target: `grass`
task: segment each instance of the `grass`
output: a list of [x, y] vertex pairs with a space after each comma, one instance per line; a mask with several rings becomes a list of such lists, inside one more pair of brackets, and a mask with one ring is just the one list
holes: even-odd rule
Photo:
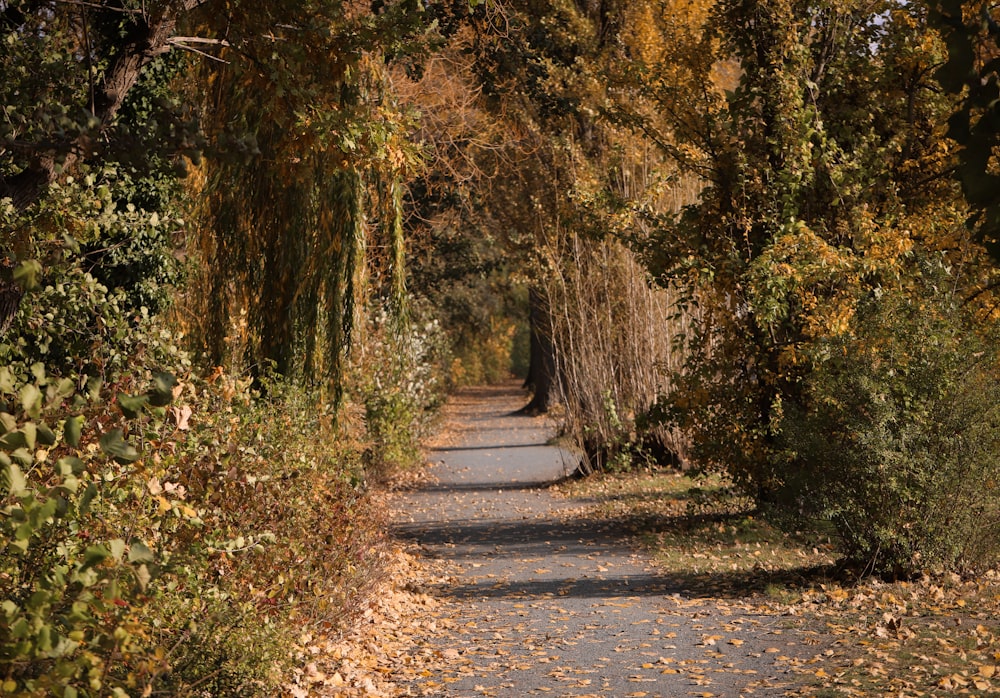
[[601, 475], [560, 485], [557, 491], [585, 507], [587, 514], [620, 521], [668, 574], [683, 580], [690, 596], [734, 598], [774, 610], [783, 609], [790, 622], [821, 632], [832, 640], [834, 650], [798, 668], [803, 682], [799, 695], [815, 697], [888, 696], [899, 698], [964, 695], [1000, 696], [1000, 573], [992, 571], [970, 576], [927, 574], [917, 580], [888, 583], [872, 578], [851, 580], [838, 569], [835, 539], [810, 532], [785, 533], [755, 516], [751, 500], [735, 495], [720, 478], [698, 480], [674, 471]]
[[596, 476], [564, 485], [559, 488], [565, 496], [591, 507], [593, 515], [621, 520], [666, 571], [685, 578], [692, 592], [714, 596], [745, 596], [749, 593], [781, 597], [788, 594], [787, 588], [798, 588], [819, 574], [832, 573], [835, 559], [830, 538], [802, 533], [786, 534], [753, 514], [753, 502], [735, 493], [718, 477], [696, 480], [684, 474], [669, 471]]

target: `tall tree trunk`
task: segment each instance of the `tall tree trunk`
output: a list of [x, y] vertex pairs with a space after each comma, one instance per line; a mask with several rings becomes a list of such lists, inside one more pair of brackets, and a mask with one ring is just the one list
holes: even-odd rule
[[552, 341], [552, 325], [548, 307], [545, 297], [538, 289], [532, 288], [529, 292], [530, 356], [529, 370], [525, 385], [533, 390], [532, 400], [520, 411], [526, 414], [541, 414], [547, 412], [551, 407], [557, 385], [556, 366], [554, 348]]

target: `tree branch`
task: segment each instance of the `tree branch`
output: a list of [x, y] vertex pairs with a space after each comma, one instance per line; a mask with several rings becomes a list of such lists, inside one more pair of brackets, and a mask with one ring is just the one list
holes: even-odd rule
[[[123, 39], [113, 61], [104, 74], [98, 88], [91, 97], [91, 110], [98, 123], [98, 132], [111, 123], [121, 107], [128, 93], [136, 84], [144, 67], [156, 57], [169, 51], [177, 20], [177, 10], [173, 4], [167, 4], [157, 18], [136, 20], [131, 30]], [[84, 133], [57, 145], [51, 150], [44, 153], [38, 152], [21, 172], [12, 176], [0, 178], [0, 198], [10, 198], [16, 210], [23, 210], [39, 200], [60, 174], [88, 154], [93, 137], [92, 133]], [[60, 0], [63, 4], [92, 5], [81, 0]], [[193, 0], [188, 0], [180, 5], [185, 8], [201, 4]], [[66, 153], [61, 163], [52, 152]]]

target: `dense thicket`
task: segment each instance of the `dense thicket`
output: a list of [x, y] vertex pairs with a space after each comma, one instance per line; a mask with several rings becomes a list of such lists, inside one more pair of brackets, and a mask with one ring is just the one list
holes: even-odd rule
[[7, 2], [2, 10], [0, 186], [6, 331], [0, 349], [2, 526], [0, 644], [4, 692], [22, 695], [276, 695], [303, 624], [342, 625], [381, 571], [379, 519], [370, 508], [365, 482], [385, 467], [412, 463], [419, 429], [439, 392], [438, 355], [444, 350], [434, 330], [408, 313], [402, 258], [402, 183], [419, 160], [408, 140], [410, 118], [392, 107], [385, 66], [424, 48], [432, 20], [414, 3], [386, 3], [380, 10], [345, 2], [254, 4], [167, 1], [83, 3]]

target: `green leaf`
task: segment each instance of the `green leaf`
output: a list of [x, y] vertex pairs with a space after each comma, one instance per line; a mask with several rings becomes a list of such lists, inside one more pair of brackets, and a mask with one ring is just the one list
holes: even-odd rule
[[32, 422], [27, 422], [22, 426], [20, 431], [24, 436], [24, 446], [29, 449], [33, 450], [35, 448], [37, 440], [37, 426]]
[[101, 437], [99, 441], [100, 446], [105, 453], [113, 457], [115, 461], [121, 464], [129, 464], [139, 459], [139, 452], [131, 445], [124, 441], [122, 429], [114, 429]]
[[42, 386], [46, 385], [47, 381], [45, 365], [40, 362], [36, 362], [29, 368], [36, 381], [36, 385]]
[[117, 397], [120, 409], [126, 418], [133, 419], [137, 418], [142, 409], [150, 400], [148, 395], [131, 396], [120, 392]]
[[84, 553], [84, 561], [81, 570], [85, 570], [93, 567], [99, 564], [109, 557], [111, 553], [105, 546], [97, 544], [87, 547]]
[[17, 429], [17, 423], [15, 418], [11, 415], [5, 412], [0, 413], [0, 428], [2, 428], [3, 434]]
[[58, 459], [55, 468], [57, 473], [64, 476], [73, 475], [78, 475], [85, 470], [85, 465], [83, 461], [78, 458], [69, 456]]
[[87, 381], [87, 395], [90, 400], [95, 401], [100, 400], [100, 392], [103, 385], [103, 380], [98, 377], [90, 377]]
[[43, 652], [47, 652], [52, 649], [52, 627], [46, 624], [40, 627], [36, 636], [36, 645], [37, 649]]
[[26, 447], [27, 443], [26, 435], [24, 429], [17, 429], [6, 433], [0, 438], [0, 447], [9, 450]]
[[141, 562], [153, 562], [155, 559], [154, 555], [150, 548], [140, 541], [136, 540], [131, 543], [129, 551], [128, 560], [130, 563]]
[[66, 248], [75, 254], [79, 254], [81, 249], [79, 243], [72, 237], [67, 233], [63, 232], [63, 238], [64, 244]]
[[54, 445], [57, 441], [56, 435], [45, 423], [39, 423], [37, 426], [37, 440], [41, 445], [48, 446]]
[[107, 542], [112, 556], [116, 561], [122, 561], [126, 545], [124, 539], [114, 539]]
[[152, 576], [145, 564], [140, 564], [135, 570], [135, 576], [141, 590], [145, 592], [148, 585], [152, 578]]
[[36, 528], [29, 523], [25, 522], [18, 526], [15, 530], [14, 539], [19, 542], [26, 542], [31, 538]]
[[173, 390], [178, 382], [175, 376], [170, 373], [164, 372], [159, 372], [154, 374], [153, 380], [154, 384], [148, 394], [149, 401], [153, 406], [162, 407], [170, 404], [173, 399]]
[[82, 433], [82, 428], [84, 421], [84, 415], [77, 415], [66, 419], [64, 425], [64, 437], [67, 443], [74, 448], [79, 445]]
[[22, 407], [27, 414], [33, 418], [37, 419], [40, 415], [42, 402], [42, 394], [38, 387], [32, 384], [28, 384], [23, 386], [20, 392], [20, 398]]
[[23, 262], [14, 270], [13, 275], [14, 280], [26, 291], [31, 291], [38, 287], [40, 278], [42, 274], [42, 265], [36, 260], [28, 260]]
[[74, 494], [79, 490], [80, 481], [73, 475], [66, 475], [62, 482], [55, 490], [62, 491], [70, 494]]
[[98, 494], [98, 489], [94, 483], [90, 483], [84, 492], [83, 496], [81, 497], [78, 509], [80, 513], [88, 513], [91, 504]]
[[16, 384], [13, 372], [6, 366], [0, 368], [0, 392], [7, 394], [14, 394]]
[[47, 393], [47, 397], [50, 402], [54, 402], [67, 399], [75, 394], [76, 390], [76, 382], [68, 378], [63, 378], [54, 384], [50, 384]]
[[22, 472], [17, 464], [13, 463], [7, 454], [0, 454], [4, 457], [0, 461], [0, 482], [10, 495], [16, 496], [27, 490], [27, 482]]

